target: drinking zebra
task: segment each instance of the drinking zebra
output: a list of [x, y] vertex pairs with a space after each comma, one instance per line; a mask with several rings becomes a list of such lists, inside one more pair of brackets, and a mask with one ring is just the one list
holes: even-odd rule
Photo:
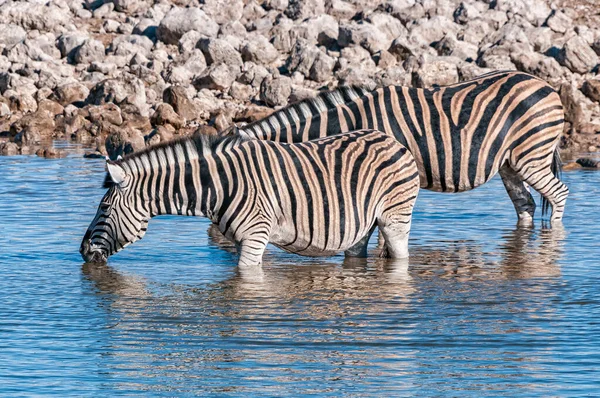
[[344, 87], [289, 106], [275, 112], [268, 117], [236, 129], [241, 135], [256, 139], [286, 142], [299, 142], [358, 129], [378, 129], [396, 137], [414, 155], [420, 175], [422, 188], [440, 192], [461, 192], [473, 189], [485, 183], [499, 172], [518, 215], [520, 223], [532, 223], [536, 205], [525, 182], [542, 195], [545, 213], [548, 203], [552, 205], [551, 222], [562, 220], [568, 189], [559, 179], [560, 161], [557, 148], [564, 126], [564, 111], [558, 94], [546, 82], [525, 73], [504, 71], [487, 74], [473, 80], [449, 86], [421, 89], [396, 86], [383, 87], [371, 92], [349, 87]]
[[292, 144], [246, 139], [240, 136], [216, 137], [200, 135], [159, 145], [114, 162], [107, 160], [106, 192], [81, 244], [80, 251], [85, 261], [99, 262], [145, 236], [149, 219], [157, 215], [172, 214], [208, 217], [225, 236], [236, 243], [240, 254], [239, 265], [245, 266], [259, 264], [268, 241], [289, 252], [307, 255], [330, 255], [344, 250], [348, 256], [365, 256], [368, 240], [377, 224], [385, 237], [388, 256], [396, 258], [406, 258], [412, 211], [419, 188], [418, 171], [412, 155], [393, 137], [375, 130], [362, 130], [302, 143]]

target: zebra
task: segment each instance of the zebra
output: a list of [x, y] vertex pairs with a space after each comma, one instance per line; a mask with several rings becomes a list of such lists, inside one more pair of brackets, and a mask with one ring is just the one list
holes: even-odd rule
[[480, 186], [499, 173], [517, 213], [520, 225], [532, 225], [536, 205], [529, 190], [529, 185], [542, 195], [542, 214], [552, 205], [551, 223], [559, 223], [562, 219], [569, 190], [560, 180], [560, 159], [557, 148], [564, 126], [564, 113], [560, 98], [556, 91], [544, 81], [525, 73], [513, 71], [500, 71], [486, 74], [472, 80], [448, 86], [423, 89], [398, 86], [389, 86], [370, 91], [354, 87], [343, 87], [291, 105], [276, 111], [264, 119], [231, 130], [247, 138], [285, 142], [300, 142], [359, 129], [377, 129], [392, 135], [414, 155], [420, 175], [421, 188], [439, 192], [465, 192]]
[[200, 134], [154, 146], [116, 161], [107, 160], [107, 173], [104, 186], [108, 189], [81, 243], [80, 252], [85, 262], [104, 262], [108, 257], [143, 237], [151, 217], [166, 214], [208, 217], [226, 237], [236, 243], [240, 255], [238, 265], [242, 267], [260, 265], [266, 245], [270, 242], [287, 251], [310, 256], [332, 255], [343, 250], [350, 257], [366, 257], [368, 240], [377, 225], [386, 239], [385, 255], [394, 258], [407, 258], [412, 212], [419, 188], [419, 176], [414, 157], [395, 138], [377, 130], [360, 130], [302, 143], [280, 143], [271, 141], [251, 140], [238, 136], [215, 137]]

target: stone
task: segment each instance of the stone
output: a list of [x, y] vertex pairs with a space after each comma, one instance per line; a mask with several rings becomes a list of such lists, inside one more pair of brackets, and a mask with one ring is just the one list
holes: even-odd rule
[[148, 18], [143, 18], [133, 27], [132, 33], [138, 35], [143, 35], [153, 40], [156, 38], [156, 33], [158, 26], [156, 22], [152, 19]]
[[27, 38], [27, 34], [25, 30], [21, 27], [17, 25], [13, 24], [8, 24], [0, 23], [0, 47], [10, 48], [14, 46], [19, 43], [22, 43]]
[[323, 82], [332, 78], [333, 76], [333, 70], [336, 64], [336, 60], [326, 54], [320, 51], [313, 64], [310, 69], [309, 77], [313, 80], [319, 82]]
[[590, 79], [585, 81], [583, 85], [581, 90], [587, 97], [596, 102], [600, 102], [600, 79]]
[[216, 64], [224, 63], [229, 66], [241, 68], [243, 64], [242, 55], [232, 47], [233, 46], [223, 39], [207, 38], [208, 39], [203, 39], [198, 42], [198, 46], [204, 55], [209, 66]]
[[564, 33], [568, 30], [573, 26], [573, 20], [561, 11], [555, 10], [554, 9], [546, 21], [546, 25], [555, 32], [560, 33]]
[[443, 60], [438, 60], [440, 61], [429, 62], [425, 64], [414, 74], [413, 78], [414, 86], [419, 87], [428, 88], [437, 85], [444, 86], [459, 82], [457, 65]]
[[208, 71], [194, 81], [194, 86], [199, 89], [205, 88], [224, 91], [229, 89], [229, 88], [236, 79], [237, 75], [228, 65], [221, 63], [210, 67]]
[[48, 118], [52, 119], [59, 115], [62, 115], [64, 112], [64, 107], [57, 102], [50, 100], [46, 99], [38, 102], [38, 108], [36, 112], [41, 115], [45, 115]]
[[372, 24], [367, 22], [359, 23], [353, 21], [349, 23], [340, 25], [338, 41], [339, 46], [343, 48], [352, 45], [359, 45], [368, 50], [372, 54], [382, 50], [387, 50], [393, 41], [382, 31]]
[[89, 89], [85, 85], [75, 82], [71, 83], [68, 83], [57, 87], [54, 91], [54, 98], [63, 106], [70, 104], [79, 103], [83, 103], [86, 99], [89, 94]]
[[564, 83], [560, 86], [559, 93], [565, 112], [565, 120], [571, 124], [574, 130], [578, 130], [584, 123], [591, 119], [591, 113], [589, 109], [586, 105], [586, 102], [589, 101], [578, 88], [568, 83]]
[[124, 75], [118, 79], [109, 79], [99, 82], [91, 90], [85, 102], [96, 105], [101, 105], [111, 102], [118, 105], [127, 104], [136, 105], [141, 112], [147, 108], [145, 90], [144, 84], [137, 78], [131, 75]]
[[18, 94], [12, 95], [7, 99], [9, 99], [10, 107], [12, 111], [18, 111], [24, 113], [29, 113], [37, 111], [37, 103], [33, 96], [29, 94]]
[[242, 17], [244, 5], [244, 0], [203, 0], [203, 11], [213, 20], [220, 25], [230, 22], [237, 21]]
[[207, 16], [205, 12], [198, 8], [185, 8], [173, 7], [165, 16], [161, 21], [157, 29], [157, 38], [161, 41], [167, 44], [177, 44], [180, 38], [187, 32], [194, 30], [208, 37], [216, 37], [220, 28], [217, 23]]
[[252, 86], [245, 84], [237, 82], [233, 82], [229, 90], [229, 94], [233, 98], [239, 101], [244, 101], [242, 102], [249, 101], [256, 94]]
[[71, 60], [73, 58], [77, 49], [89, 39], [89, 35], [80, 32], [64, 33], [58, 38], [57, 42], [57, 46], [61, 53], [61, 57], [67, 57]]
[[122, 115], [121, 110], [118, 106], [112, 103], [108, 103], [100, 105], [91, 105], [86, 108], [88, 115], [88, 119], [93, 123], [97, 123], [104, 122], [115, 125], [119, 126], [123, 123], [123, 119]]
[[241, 48], [242, 59], [244, 60], [266, 65], [270, 64], [279, 58], [279, 54], [276, 48], [268, 40], [268, 39], [261, 35], [254, 35], [248, 38], [248, 42]]
[[3, 142], [5, 143], [0, 143], [0, 154], [4, 156], [14, 156], [19, 154], [19, 147], [16, 143], [10, 142]]
[[188, 96], [184, 88], [179, 86], [170, 86], [164, 90], [162, 99], [166, 103], [171, 105], [177, 114], [187, 121], [191, 120], [195, 120], [197, 117], [198, 111], [191, 100]]
[[126, 13], [133, 13], [137, 11], [142, 9], [145, 5], [145, 1], [135, 0], [112, 0], [116, 11]]
[[324, 1], [320, 0], [289, 0], [287, 9], [285, 11], [285, 15], [291, 19], [295, 20], [298, 19], [303, 19], [324, 14], [325, 14], [325, 8]]
[[106, 138], [105, 145], [106, 150], [110, 159], [115, 159], [119, 156], [123, 156], [127, 154], [142, 150], [146, 146], [143, 134], [137, 130], [131, 129], [118, 129]]
[[390, 42], [395, 39], [401, 36], [408, 36], [408, 31], [401, 22], [401, 21], [389, 14], [381, 12], [374, 12], [368, 16], [368, 21], [374, 26], [381, 32], [385, 34], [387, 38]]
[[319, 55], [320, 50], [306, 40], [304, 39], [298, 39], [292, 50], [290, 55], [286, 62], [287, 69], [293, 72], [299, 72], [308, 77], [313, 64]]
[[457, 40], [455, 36], [451, 34], [447, 34], [443, 39], [436, 43], [435, 48], [438, 52], [439, 55], [456, 57], [468, 62], [472, 62], [476, 60], [478, 56], [478, 49], [477, 45], [467, 42]]
[[89, 39], [76, 49], [74, 54], [73, 59], [75, 63], [82, 64], [88, 64], [95, 61], [102, 61], [105, 56], [105, 47], [100, 41]]
[[585, 41], [585, 40], [578, 36], [574, 36], [565, 43], [558, 56], [558, 60], [562, 65], [567, 67], [573, 72], [583, 74], [591, 71], [598, 63], [598, 57], [589, 45]]
[[525, 52], [521, 53], [516, 53], [511, 55], [511, 59], [514, 63], [518, 70], [526, 72], [539, 77], [551, 83], [554, 82], [558, 83], [564, 76], [564, 71], [563, 69], [556, 59], [534, 52]]
[[49, 147], [45, 149], [41, 149], [36, 152], [36, 155], [42, 157], [49, 159], [54, 159], [63, 158], [67, 156], [67, 155], [66, 151], [52, 147]]
[[162, 125], [169, 124], [177, 129], [181, 128], [184, 124], [184, 122], [180, 116], [176, 113], [171, 105], [164, 103], [162, 103], [157, 106], [155, 111], [151, 118], [152, 125]]
[[291, 78], [284, 76], [279, 77], [270, 79], [269, 78], [264, 80], [261, 85], [260, 98], [264, 102], [269, 106], [286, 106], [291, 93]]
[[600, 169], [600, 161], [594, 159], [588, 158], [581, 158], [577, 159], [576, 163], [580, 165], [581, 167], [586, 168]]
[[249, 84], [255, 88], [259, 88], [266, 77], [270, 76], [270, 72], [262, 65], [258, 65], [252, 62], [245, 62], [242, 68], [242, 73], [239, 78], [240, 83]]
[[340, 20], [346, 20], [350, 19], [357, 13], [357, 9], [355, 5], [351, 3], [341, 0], [332, 0], [329, 4], [329, 8], [327, 9], [327, 13], [332, 16]]
[[11, 115], [12, 113], [8, 105], [4, 102], [0, 102], [0, 118], [3, 118]]
[[476, 2], [464, 1], [454, 10], [453, 15], [455, 22], [463, 25], [467, 23], [471, 20], [478, 18], [482, 13], [482, 11], [479, 5], [483, 3]]

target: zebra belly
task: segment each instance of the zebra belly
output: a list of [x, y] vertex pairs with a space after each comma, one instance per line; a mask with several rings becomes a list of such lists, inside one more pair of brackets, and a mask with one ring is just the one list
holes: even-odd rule
[[[343, 243], [338, 242], [341, 235], [341, 229], [338, 225], [334, 228], [330, 226], [327, 237], [322, 235], [315, 234], [311, 235], [300, 232], [296, 233], [296, 226], [289, 225], [288, 227], [284, 224], [273, 230], [269, 239], [270, 243], [288, 252], [306, 256], [331, 256], [344, 251], [350, 248], [360, 241], [370, 230], [370, 228], [360, 231], [355, 235], [355, 239], [347, 240]], [[325, 229], [323, 224], [318, 226], [313, 226], [313, 232], [317, 228]]]

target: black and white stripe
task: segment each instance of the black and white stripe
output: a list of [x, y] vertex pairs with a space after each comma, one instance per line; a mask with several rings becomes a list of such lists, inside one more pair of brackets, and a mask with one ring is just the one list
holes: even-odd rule
[[218, 138], [199, 135], [153, 147], [115, 162], [108, 162], [107, 192], [82, 242], [80, 251], [86, 261], [101, 261], [143, 236], [150, 218], [163, 214], [206, 216], [216, 224], [225, 236], [238, 244], [241, 265], [259, 264], [268, 241], [290, 252], [306, 255], [329, 255], [342, 251], [351, 256], [365, 256], [368, 239], [377, 225], [386, 238], [387, 251], [391, 257], [406, 257], [412, 211], [419, 187], [418, 172], [413, 156], [397, 140], [382, 132], [371, 130], [362, 130], [297, 144], [245, 139], [239, 136]]
[[292, 105], [277, 111], [264, 119], [239, 128], [239, 133], [245, 137], [283, 142], [299, 142], [337, 134], [357, 129], [377, 129], [392, 135], [412, 153], [417, 163], [422, 188], [440, 192], [461, 192], [473, 189], [485, 183], [499, 172], [518, 213], [520, 221], [531, 223], [536, 206], [526, 184], [536, 189], [552, 206], [552, 221], [561, 221], [569, 189], [557, 178], [560, 167], [557, 150], [564, 123], [564, 112], [559, 96], [551, 86], [536, 77], [520, 72], [494, 72], [472, 80], [445, 87], [422, 89], [394, 86], [383, 87], [370, 92], [353, 88], [344, 87]]

